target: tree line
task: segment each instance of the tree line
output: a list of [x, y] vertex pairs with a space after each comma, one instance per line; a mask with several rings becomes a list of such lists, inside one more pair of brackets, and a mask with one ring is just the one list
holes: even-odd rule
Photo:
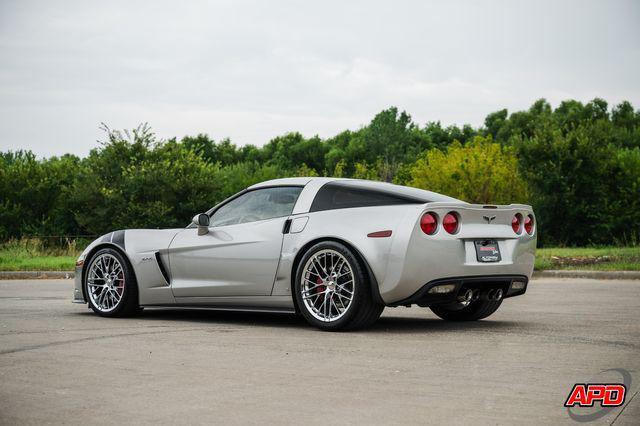
[[0, 152], [0, 240], [42, 235], [99, 235], [114, 229], [173, 227], [184, 227], [193, 216], [253, 183], [278, 177], [319, 175], [380, 180], [432, 190], [475, 203], [528, 203], [534, 206], [539, 224], [541, 245], [636, 244], [640, 233], [640, 113], [627, 101], [609, 108], [607, 101], [597, 98], [585, 104], [575, 100], [563, 101], [555, 110], [544, 98], [535, 102], [528, 110], [509, 113], [505, 108], [487, 115], [483, 126], [444, 126], [439, 122], [415, 123], [409, 114], [394, 107], [382, 111], [358, 131], [346, 130], [330, 138], [307, 137], [295, 132], [276, 137], [261, 147], [250, 145], [238, 146], [228, 139], [216, 141], [204, 134], [160, 141], [146, 124], [127, 132], [105, 128], [105, 140], [84, 159], [68, 153], [59, 157], [39, 158], [27, 150]]

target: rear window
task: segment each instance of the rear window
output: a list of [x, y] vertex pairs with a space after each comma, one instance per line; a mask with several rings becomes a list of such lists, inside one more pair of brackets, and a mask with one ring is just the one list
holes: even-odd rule
[[421, 204], [426, 202], [417, 199], [373, 189], [369, 189], [353, 187], [340, 183], [327, 183], [318, 191], [309, 212], [337, 209], [378, 206], [413, 204]]

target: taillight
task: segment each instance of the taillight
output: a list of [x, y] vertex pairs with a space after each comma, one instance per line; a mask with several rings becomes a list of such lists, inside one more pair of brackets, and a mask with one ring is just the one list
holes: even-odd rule
[[532, 215], [528, 215], [525, 220], [524, 227], [526, 232], [530, 235], [534, 234], [533, 233], [534, 225], [534, 219]]
[[431, 235], [435, 233], [437, 228], [437, 218], [435, 214], [430, 212], [426, 212], [422, 217], [420, 221], [420, 226], [423, 232], [428, 235]]
[[452, 212], [449, 212], [444, 216], [443, 221], [443, 228], [450, 234], [454, 234], [458, 231], [459, 223], [458, 217], [456, 213]]
[[513, 231], [517, 234], [520, 234], [522, 231], [522, 215], [518, 212], [512, 219], [512, 223], [511, 223]]

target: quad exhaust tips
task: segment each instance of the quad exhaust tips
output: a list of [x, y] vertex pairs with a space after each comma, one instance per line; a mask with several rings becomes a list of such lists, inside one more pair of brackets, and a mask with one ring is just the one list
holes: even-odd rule
[[498, 301], [502, 299], [504, 294], [502, 289], [491, 289], [485, 292], [481, 292], [481, 290], [466, 289], [462, 293], [457, 296], [458, 302], [465, 304], [465, 305], [476, 301], [482, 297], [487, 300]]

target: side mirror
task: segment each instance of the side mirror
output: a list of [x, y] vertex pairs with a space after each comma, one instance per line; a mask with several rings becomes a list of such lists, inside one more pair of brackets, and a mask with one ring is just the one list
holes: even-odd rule
[[210, 218], [207, 214], [201, 213], [202, 214], [198, 214], [193, 217], [192, 222], [193, 223], [198, 226], [198, 235], [204, 235], [208, 233], [209, 231], [209, 222]]

